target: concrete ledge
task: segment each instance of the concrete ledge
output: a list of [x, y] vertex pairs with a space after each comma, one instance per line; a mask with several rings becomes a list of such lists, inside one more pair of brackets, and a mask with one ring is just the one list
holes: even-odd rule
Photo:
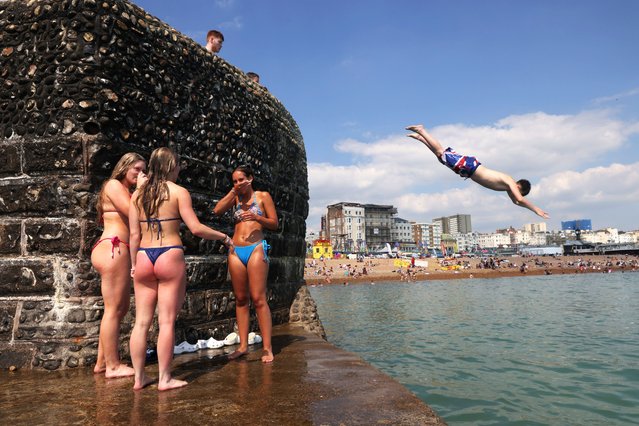
[[[177, 356], [174, 361], [174, 375], [189, 382], [185, 388], [159, 393], [155, 385], [138, 392], [132, 391], [132, 378], [109, 380], [93, 375], [91, 368], [80, 368], [58, 372], [20, 370], [12, 373], [0, 371], [0, 412], [15, 425], [34, 423], [34, 407], [38, 407], [38, 423], [141, 424], [288, 425], [441, 425], [446, 424], [429, 407], [397, 382], [374, 368], [355, 355], [341, 350], [297, 326], [286, 325], [275, 327], [273, 341], [275, 361], [271, 366], [260, 363], [261, 349], [256, 346], [244, 359], [228, 362], [225, 355], [234, 347], [203, 351]], [[146, 367], [151, 375], [157, 377], [157, 365]]]

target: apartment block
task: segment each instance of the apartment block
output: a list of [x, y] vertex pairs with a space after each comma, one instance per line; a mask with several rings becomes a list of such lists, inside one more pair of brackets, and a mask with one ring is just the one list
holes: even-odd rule
[[449, 234], [453, 235], [458, 234], [466, 234], [472, 232], [471, 215], [467, 214], [457, 214], [455, 215], [446, 217], [434, 218], [432, 221], [433, 224], [438, 224], [442, 230], [442, 234]]

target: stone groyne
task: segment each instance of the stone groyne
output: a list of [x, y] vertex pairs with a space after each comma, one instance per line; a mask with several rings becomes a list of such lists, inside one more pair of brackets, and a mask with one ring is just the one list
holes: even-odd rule
[[[282, 104], [263, 87], [248, 80], [243, 72], [134, 5], [124, 0], [0, 0], [0, 244], [0, 367], [10, 366], [52, 369], [91, 365], [95, 360], [102, 307], [99, 278], [90, 265], [90, 250], [100, 232], [94, 206], [97, 192], [122, 154], [133, 150], [147, 157], [155, 147], [170, 146], [181, 156], [183, 169], [179, 182], [191, 191], [196, 212], [201, 221], [225, 232], [232, 232], [230, 217], [215, 218], [210, 211], [217, 200], [231, 188], [230, 173], [240, 163], [254, 167], [256, 189], [269, 191], [276, 203], [280, 222], [278, 231], [266, 234], [272, 249], [267, 292], [275, 325], [289, 321], [290, 307], [303, 281], [305, 219], [308, 212], [308, 188], [305, 147], [298, 126]], [[225, 248], [218, 243], [199, 240], [183, 229], [188, 268], [187, 298], [177, 321], [177, 341], [224, 336], [234, 326], [234, 301], [227, 275]], [[123, 320], [122, 347], [125, 352], [133, 313]]]

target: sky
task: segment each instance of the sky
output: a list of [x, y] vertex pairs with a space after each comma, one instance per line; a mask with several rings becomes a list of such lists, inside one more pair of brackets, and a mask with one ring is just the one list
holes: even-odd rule
[[307, 154], [310, 199], [307, 229], [317, 231], [327, 205], [339, 202], [386, 204], [397, 206], [399, 218], [430, 223], [434, 217], [471, 214], [473, 231], [486, 232], [544, 221], [530, 211], [513, 205], [505, 192], [492, 191], [459, 177], [438, 162], [435, 156], [422, 144], [406, 136], [405, 126], [422, 123], [444, 146], [475, 157], [486, 167], [532, 181], [533, 187], [527, 199], [549, 213], [548, 230], [559, 230], [561, 220], [592, 219], [593, 230], [612, 227], [627, 231], [639, 228], [639, 0], [550, 0], [522, 1], [500, 0], [270, 0], [132, 0], [137, 5], [203, 45], [208, 29], [220, 29], [226, 37], [220, 56], [242, 70], [260, 73], [261, 82], [289, 110], [301, 129]]

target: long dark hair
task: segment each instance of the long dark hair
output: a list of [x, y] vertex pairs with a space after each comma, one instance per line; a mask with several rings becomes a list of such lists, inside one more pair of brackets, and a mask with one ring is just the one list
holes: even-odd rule
[[124, 154], [116, 164], [109, 179], [105, 180], [101, 187], [96, 203], [97, 218], [101, 223], [102, 221], [104, 196], [104, 190], [108, 181], [114, 179], [120, 181], [124, 178], [131, 167], [136, 163], [140, 161], [146, 161], [140, 154], [133, 152], [128, 153]]
[[178, 157], [170, 148], [162, 147], [154, 150], [151, 155], [148, 166], [148, 179], [139, 190], [139, 195], [136, 201], [136, 207], [138, 211], [143, 210], [146, 218], [150, 218], [157, 214], [159, 209], [163, 202], [169, 199], [169, 192], [167, 182], [168, 177], [178, 165]]

